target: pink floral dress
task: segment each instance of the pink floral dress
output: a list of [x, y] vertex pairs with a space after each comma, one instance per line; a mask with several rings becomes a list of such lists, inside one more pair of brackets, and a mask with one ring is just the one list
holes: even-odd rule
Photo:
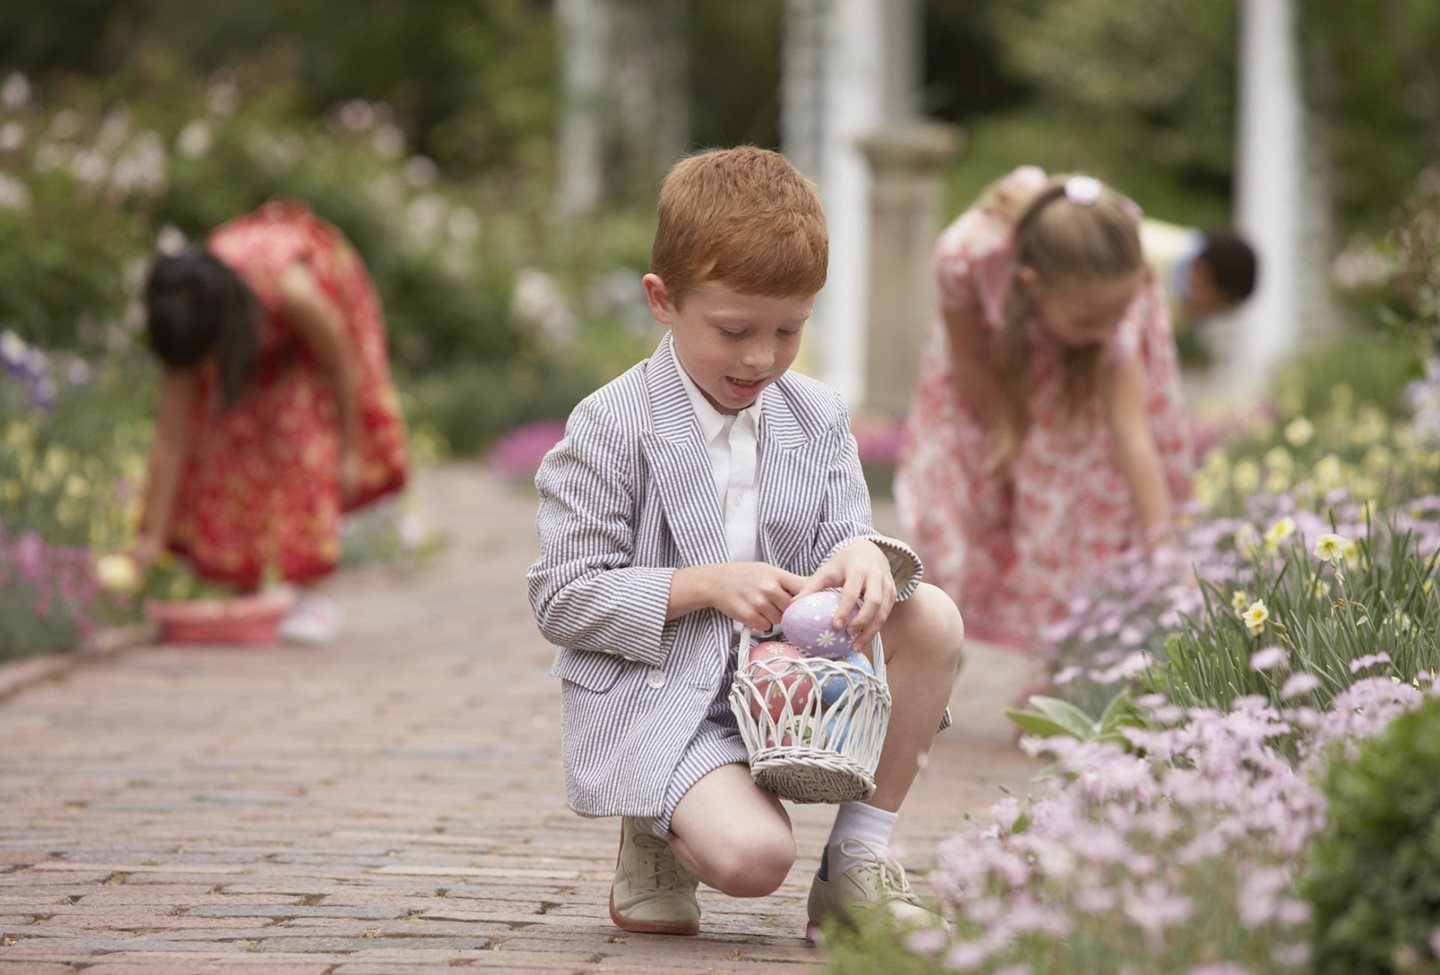
[[[1095, 397], [1080, 417], [1069, 415], [1063, 402], [1059, 349], [1032, 325], [1030, 429], [1007, 469], [991, 471], [989, 439], [956, 384], [951, 343], [942, 317], [937, 315], [922, 357], [895, 480], [896, 505], [908, 538], [925, 561], [927, 578], [955, 597], [973, 637], [1039, 651], [1043, 629], [1063, 616], [1067, 604], [1095, 581], [1097, 570], [1122, 551], [1143, 543], [1138, 513], [1113, 454], [1109, 427], [1101, 397]], [[1139, 356], [1147, 378], [1151, 426], [1174, 501], [1189, 498], [1190, 440], [1168, 310], [1153, 281], [1137, 292], [1110, 343], [1109, 356]], [[972, 207], [942, 233], [933, 256], [941, 305], [979, 310], [989, 328], [1000, 327], [1014, 260], [1009, 227], [989, 212]]]

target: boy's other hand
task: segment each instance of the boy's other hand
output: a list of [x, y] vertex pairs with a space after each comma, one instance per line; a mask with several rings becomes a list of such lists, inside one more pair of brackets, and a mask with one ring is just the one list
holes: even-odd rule
[[828, 588], [839, 588], [841, 592], [834, 621], [836, 627], [842, 626], [854, 606], [860, 602], [860, 608], [847, 630], [854, 649], [865, 650], [888, 618], [898, 595], [888, 559], [878, 545], [865, 538], [852, 543], [833, 555], [805, 583], [798, 596]]
[[709, 604], [727, 616], [756, 631], [765, 631], [778, 625], [785, 609], [805, 585], [807, 580], [803, 577], [764, 562], [717, 563]]

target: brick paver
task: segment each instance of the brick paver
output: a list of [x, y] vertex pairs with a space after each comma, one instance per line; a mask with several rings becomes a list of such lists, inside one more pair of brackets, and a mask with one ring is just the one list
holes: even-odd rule
[[[0, 975], [415, 975], [466, 970], [506, 972], [801, 972], [823, 960], [802, 942], [805, 893], [831, 816], [828, 807], [793, 807], [803, 858], [783, 888], [770, 897], [738, 902], [703, 890], [704, 932], [695, 940], [627, 935], [610, 925], [605, 909], [618, 821], [580, 819], [565, 809], [558, 743], [558, 686], [546, 673], [551, 652], [532, 625], [522, 575], [534, 552], [534, 498], [481, 468], [460, 465], [424, 471], [419, 486], [423, 503], [449, 538], [443, 553], [417, 569], [369, 569], [345, 575], [332, 590], [347, 612], [347, 634], [333, 648], [140, 648], [87, 664], [0, 700]], [[922, 868], [937, 839], [964, 828], [963, 812], [985, 809], [1002, 787], [1021, 788], [1033, 768], [1014, 748], [999, 707], [1017, 698], [1029, 675], [1014, 657], [974, 646], [953, 700], [959, 723], [940, 740], [896, 834], [911, 864]]]

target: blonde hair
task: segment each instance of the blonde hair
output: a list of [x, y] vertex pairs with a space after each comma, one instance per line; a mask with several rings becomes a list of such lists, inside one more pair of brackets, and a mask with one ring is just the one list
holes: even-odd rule
[[[1024, 188], [1007, 179], [993, 184], [976, 204], [1013, 227], [1014, 275], [1027, 266], [1044, 282], [1115, 282], [1142, 271], [1145, 266], [1139, 235], [1139, 209], [1132, 201], [1103, 184], [1093, 196], [1067, 193], [1073, 177], [1061, 175], [1046, 180], [1043, 185]], [[1031, 345], [1026, 325], [1032, 311], [1028, 294], [1012, 276], [995, 348], [1004, 400], [993, 460], [1002, 464], [1012, 459], [1027, 434], [1030, 422], [1028, 404]], [[1071, 415], [1078, 415], [1096, 391], [1103, 357], [1103, 344], [1062, 349], [1063, 401]]]
[[677, 306], [690, 291], [708, 281], [720, 281], [744, 293], [772, 297], [811, 296], [825, 284], [828, 260], [828, 238], [823, 211], [815, 187], [782, 154], [750, 145], [693, 154], [675, 163], [665, 179], [659, 195], [657, 231], [652, 245], [651, 271], [660, 277]]

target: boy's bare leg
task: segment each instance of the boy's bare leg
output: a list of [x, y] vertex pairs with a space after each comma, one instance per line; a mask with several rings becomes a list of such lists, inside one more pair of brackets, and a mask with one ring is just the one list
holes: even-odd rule
[[671, 848], [679, 862], [705, 884], [735, 898], [766, 896], [782, 884], [797, 856], [791, 821], [777, 798], [754, 783], [747, 765], [730, 763], [707, 774], [684, 795], [671, 817]]
[[892, 812], [899, 810], [933, 741], [947, 705], [962, 659], [964, 624], [955, 604], [941, 589], [922, 583], [906, 602], [896, 603], [881, 632], [893, 706], [876, 776], [877, 789], [867, 804]]
[[900, 866], [888, 857], [889, 841], [899, 810], [937, 733], [961, 660], [964, 624], [953, 602], [940, 589], [922, 583], [905, 603], [897, 603], [881, 631], [886, 653], [887, 680], [894, 702], [876, 776], [877, 790], [869, 801], [841, 803], [807, 902], [810, 923], [806, 935], [814, 940], [821, 925], [832, 920], [853, 924], [857, 911], [884, 909], [901, 926], [943, 927], [945, 922], [919, 902]]

